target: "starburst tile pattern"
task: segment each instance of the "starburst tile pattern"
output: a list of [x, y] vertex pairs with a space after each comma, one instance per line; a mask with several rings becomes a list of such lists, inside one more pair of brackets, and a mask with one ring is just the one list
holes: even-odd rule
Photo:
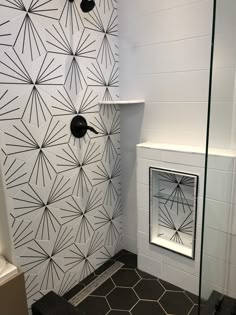
[[151, 185], [150, 190], [150, 222], [151, 220], [150, 242], [194, 259], [195, 250], [197, 202], [198, 180], [198, 175], [186, 174], [169, 170], [150, 168], [150, 181]]
[[[8, 209], [14, 253], [20, 268], [25, 271], [25, 280], [29, 306], [51, 289], [61, 295], [66, 293], [108, 260], [122, 248], [120, 185], [120, 136], [119, 109], [114, 106], [98, 105], [103, 100], [117, 100], [119, 91], [117, 0], [96, 0], [96, 5], [93, 11], [87, 14], [83, 13], [78, 2], [71, 0], [0, 0], [0, 127], [2, 138], [0, 150], [1, 166], [9, 200]], [[89, 131], [82, 140], [72, 137], [70, 130], [70, 121], [77, 115], [83, 115], [89, 124], [98, 131], [98, 136]]]

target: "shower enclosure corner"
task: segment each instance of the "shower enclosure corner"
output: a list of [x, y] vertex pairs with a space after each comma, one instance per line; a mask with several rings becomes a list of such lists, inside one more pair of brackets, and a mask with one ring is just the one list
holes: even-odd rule
[[205, 177], [202, 236], [201, 261], [200, 276], [199, 305], [206, 300], [206, 305], [202, 307], [200, 305], [198, 314], [233, 314], [236, 310], [236, 189], [236, 175], [235, 160], [236, 156], [235, 152], [236, 146], [236, 97], [235, 81], [236, 69], [236, 1], [232, 0], [214, 0], [213, 7], [212, 47], [211, 58], [207, 135], [206, 148]]

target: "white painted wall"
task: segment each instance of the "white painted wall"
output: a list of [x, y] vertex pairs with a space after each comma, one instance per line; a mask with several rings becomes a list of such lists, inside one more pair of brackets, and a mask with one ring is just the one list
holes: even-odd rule
[[122, 107], [121, 112], [121, 137], [123, 177], [124, 186], [123, 193], [124, 215], [124, 240], [126, 248], [135, 252], [137, 248], [136, 240], [137, 210], [135, 184], [136, 175], [135, 170], [136, 159], [135, 144], [147, 141], [198, 146], [205, 146], [205, 141], [207, 110], [212, 18], [212, 0], [119, 0], [120, 72], [120, 99], [143, 98], [147, 101], [144, 107], [140, 106], [138, 108]]

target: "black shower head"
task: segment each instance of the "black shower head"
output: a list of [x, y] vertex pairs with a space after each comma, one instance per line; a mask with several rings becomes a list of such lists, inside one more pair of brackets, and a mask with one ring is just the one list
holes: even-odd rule
[[95, 4], [94, 0], [82, 0], [81, 4], [80, 5], [81, 8], [83, 12], [87, 13], [93, 10], [95, 6]]

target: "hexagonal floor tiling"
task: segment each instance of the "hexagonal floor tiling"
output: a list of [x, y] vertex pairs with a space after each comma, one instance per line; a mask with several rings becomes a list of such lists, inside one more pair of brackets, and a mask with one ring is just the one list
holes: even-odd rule
[[157, 280], [148, 280], [142, 279], [134, 288], [135, 291], [139, 298], [139, 299], [146, 300], [154, 300], [156, 301], [162, 296], [165, 291], [163, 287], [161, 285]]
[[[119, 261], [123, 262], [124, 266], [113, 275], [77, 306], [78, 311], [78, 315], [158, 315], [196, 315], [198, 310], [197, 303], [198, 300], [196, 296], [190, 293], [186, 292], [182, 289], [148, 274], [137, 269], [137, 256], [126, 251], [122, 251], [113, 258], [110, 262], [106, 264], [108, 269], [112, 262]], [[102, 272], [106, 270], [103, 265], [100, 269], [90, 276], [91, 281], [97, 277]], [[78, 288], [88, 285], [89, 280], [85, 279]], [[66, 294], [66, 298], [71, 298], [70, 292]], [[72, 289], [73, 295], [76, 294], [75, 289]]]

